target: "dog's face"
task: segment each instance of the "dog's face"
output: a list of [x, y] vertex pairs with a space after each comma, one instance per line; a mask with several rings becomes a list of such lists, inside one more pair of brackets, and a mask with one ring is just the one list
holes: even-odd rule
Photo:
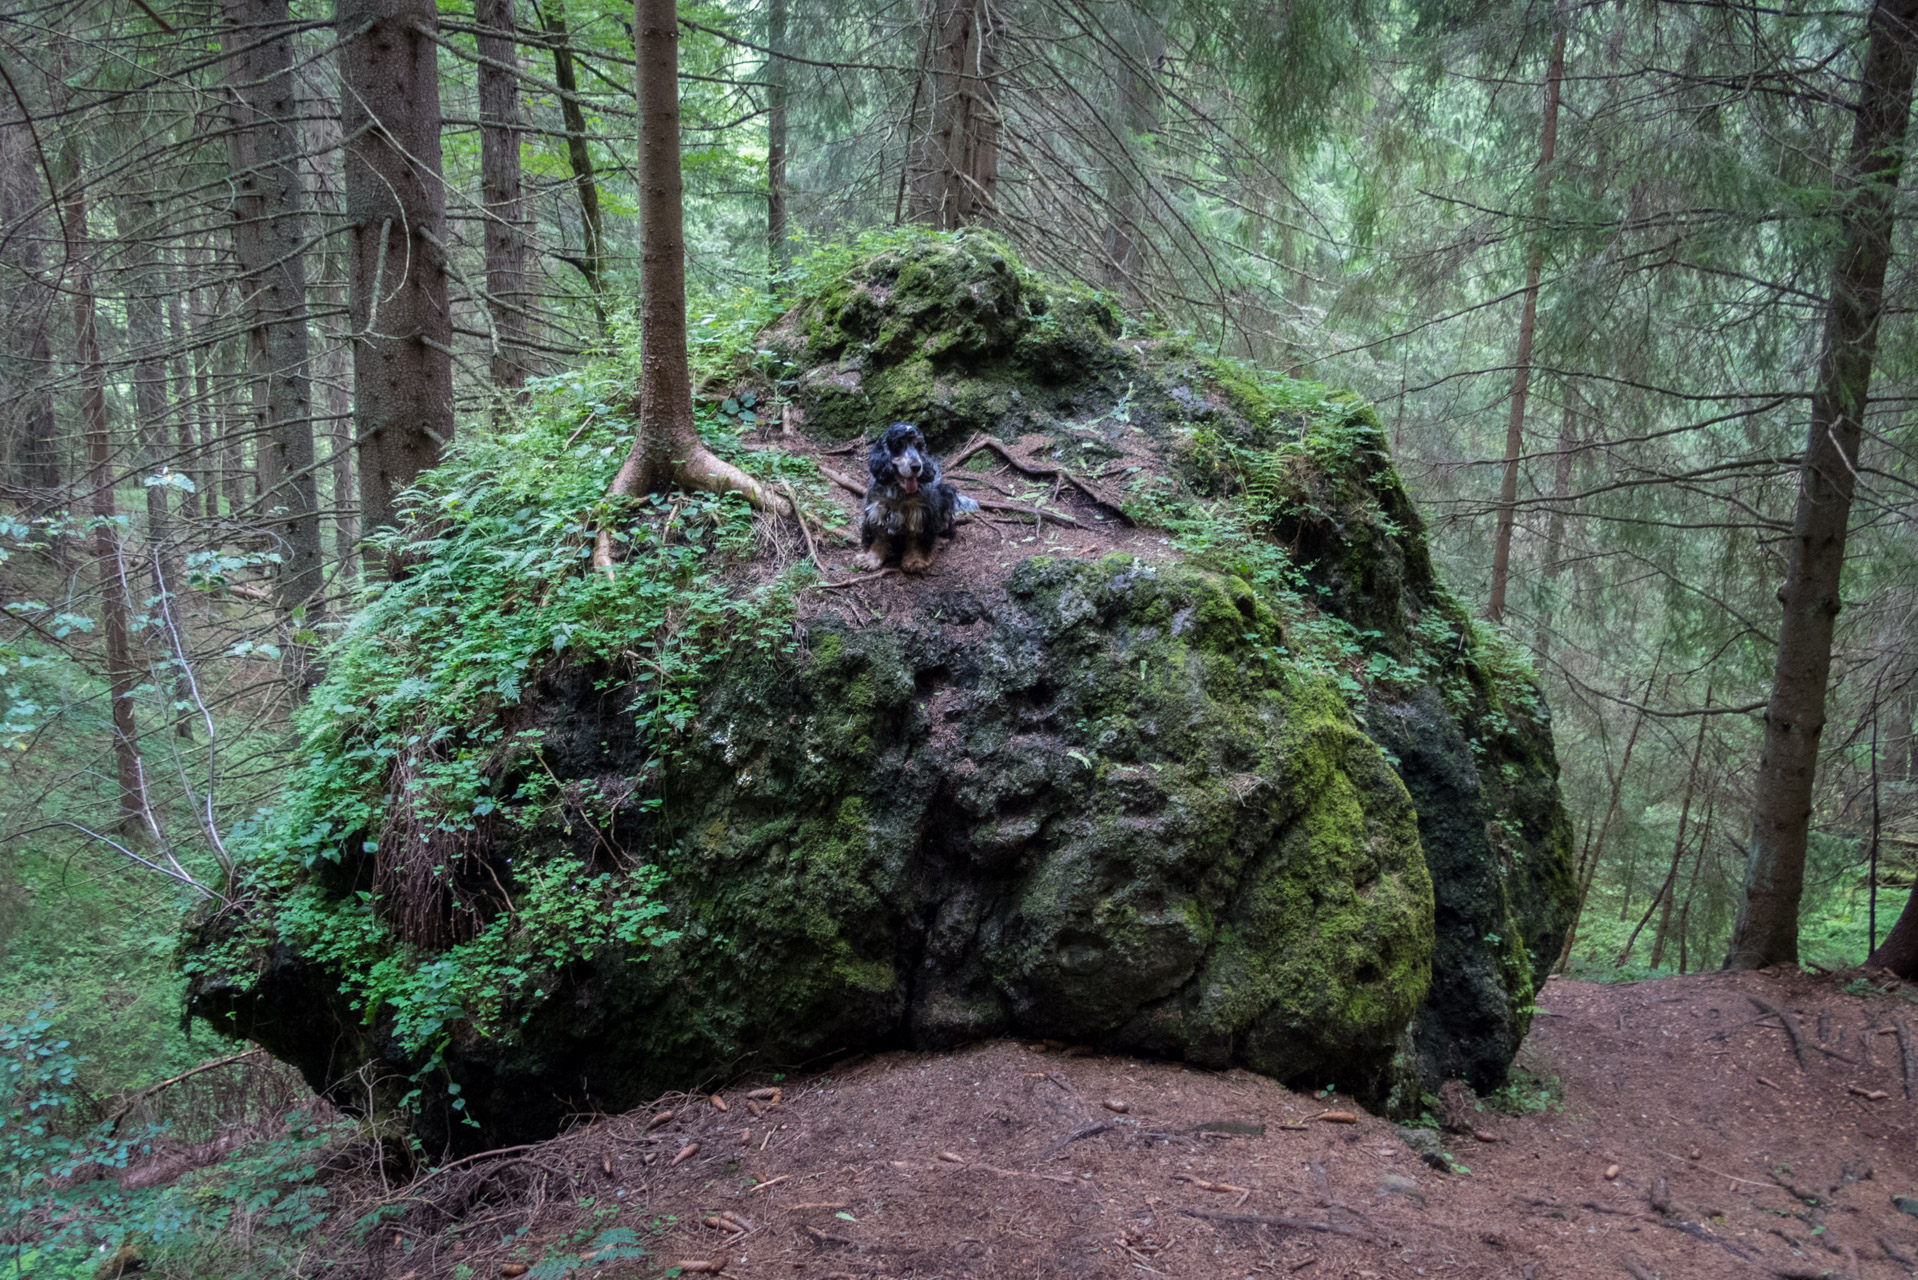
[[935, 465], [919, 430], [910, 423], [893, 423], [873, 446], [869, 458], [869, 467], [875, 483], [895, 483], [907, 494], [917, 493], [921, 482], [929, 482], [935, 478]]

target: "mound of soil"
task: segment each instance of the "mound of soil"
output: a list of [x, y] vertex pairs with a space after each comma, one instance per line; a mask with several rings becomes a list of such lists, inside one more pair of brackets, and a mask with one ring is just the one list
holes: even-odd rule
[[[895, 1052], [780, 1081], [777, 1104], [748, 1096], [766, 1080], [736, 1081], [717, 1096], [675, 1094], [633, 1115], [602, 1119], [536, 1148], [467, 1162], [412, 1187], [394, 1249], [371, 1260], [391, 1276], [490, 1276], [537, 1264], [587, 1280], [639, 1280], [685, 1260], [719, 1265], [738, 1280], [969, 1277], [1391, 1277], [1610, 1278], [1905, 1277], [1918, 1257], [1918, 1185], [1908, 998], [1845, 995], [1835, 982], [1793, 974], [1729, 973], [1606, 986], [1552, 980], [1521, 1062], [1552, 1099], [1545, 1110], [1516, 1115], [1464, 1105], [1456, 1133], [1402, 1127], [1358, 1113], [1341, 1094], [1292, 1092], [1260, 1077], [1004, 1040], [945, 1054]], [[613, 1222], [637, 1230], [648, 1256], [597, 1263], [579, 1242]]]

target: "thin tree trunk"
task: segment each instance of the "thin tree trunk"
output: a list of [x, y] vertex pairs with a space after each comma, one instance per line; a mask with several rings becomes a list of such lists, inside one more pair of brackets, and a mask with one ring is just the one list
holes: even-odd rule
[[1729, 969], [1797, 962], [1799, 910], [1819, 744], [1824, 723], [1834, 621], [1841, 607], [1840, 589], [1851, 501], [1891, 249], [1893, 199], [1900, 176], [1918, 58], [1918, 0], [1879, 0], [1871, 10], [1852, 149], [1839, 183], [1837, 211], [1843, 238], [1835, 264], [1784, 584], [1778, 595], [1784, 605], [1758, 775], [1744, 899], [1725, 962]]
[[186, 271], [180, 257], [176, 253], [169, 276], [166, 307], [169, 344], [173, 353], [171, 373], [175, 436], [179, 472], [187, 478], [192, 487], [182, 489], [179, 501], [182, 520], [192, 522], [199, 518], [202, 499], [198, 470], [198, 443], [194, 426], [196, 400], [194, 387], [192, 337], [187, 324], [184, 298]]
[[235, 174], [235, 246], [250, 332], [255, 386], [264, 386], [264, 423], [255, 439], [263, 507], [272, 517], [273, 545], [283, 559], [276, 580], [278, 605], [291, 624], [293, 640], [287, 647], [289, 679], [299, 689], [311, 678], [301, 637], [318, 617], [323, 571], [307, 318], [304, 193], [299, 167], [302, 145], [288, 0], [224, 0], [223, 44], [228, 53], [226, 71], [233, 122], [232, 149]]
[[[127, 343], [133, 363], [135, 424], [147, 519], [147, 547], [154, 598], [171, 595], [180, 588], [179, 559], [173, 542], [168, 497], [174, 487], [163, 482], [173, 471], [164, 461], [169, 445], [165, 309], [162, 296], [168, 292], [165, 268], [155, 247], [154, 207], [151, 198], [142, 193], [122, 196], [117, 203], [117, 219], [126, 287], [123, 291]], [[168, 664], [176, 704], [185, 700], [184, 673]], [[175, 715], [175, 735], [185, 736], [188, 717]], [[161, 652], [166, 653], [171, 647], [162, 637]]]
[[56, 294], [43, 278], [40, 242], [45, 230], [37, 211], [43, 206], [38, 190], [42, 185], [33, 157], [33, 139], [22, 125], [0, 126], [0, 147], [4, 147], [4, 159], [0, 159], [0, 222], [11, 234], [8, 252], [24, 284], [8, 302], [10, 334], [15, 354], [24, 356], [22, 385], [8, 389], [21, 427], [14, 472], [28, 492], [28, 514], [41, 515], [57, 505], [54, 491], [60, 486], [62, 471], [56, 433], [50, 332], [57, 307]]
[[67, 286], [73, 309], [75, 356], [80, 375], [80, 421], [88, 458], [94, 542], [107, 665], [120, 829], [127, 832], [139, 830], [146, 805], [138, 751], [138, 734], [133, 698], [141, 676], [130, 651], [128, 583], [117, 515], [105, 375], [100, 346], [88, 230], [88, 203], [80, 145], [71, 137], [65, 144], [64, 236], [67, 261]]
[[483, 236], [488, 307], [496, 342], [491, 361], [492, 381], [499, 392], [516, 395], [522, 391], [526, 378], [535, 371], [531, 318], [537, 299], [530, 285], [530, 237], [527, 204], [523, 193], [519, 96], [516, 76], [502, 68], [518, 65], [514, 0], [475, 0], [474, 17], [482, 32], [477, 38], [477, 51], [483, 60], [477, 68], [481, 153], [481, 190], [485, 222]]
[[[1653, 909], [1660, 910], [1660, 922], [1655, 934], [1651, 963], [1654, 968], [1659, 964], [1672, 915], [1672, 905], [1689, 827], [1691, 806], [1695, 793], [1707, 722], [1701, 715], [1694, 752], [1689, 768], [1681, 805], [1681, 814], [1668, 871], [1647, 915], [1628, 940], [1617, 961], [1621, 965], [1628, 959], [1637, 939]], [[1710, 708], [1712, 691], [1708, 680], [1705, 707]]]
[[1145, 144], [1159, 129], [1160, 97], [1155, 75], [1165, 49], [1164, 31], [1157, 19], [1137, 3], [1124, 9], [1126, 29], [1117, 36], [1112, 71], [1117, 101], [1118, 126], [1106, 177], [1110, 224], [1106, 232], [1105, 272], [1108, 286], [1120, 295], [1125, 310], [1136, 313], [1144, 308], [1141, 275], [1144, 261], [1140, 227], [1146, 184], [1141, 174], [1148, 154]]
[[345, 209], [351, 249], [350, 306], [354, 345], [353, 375], [363, 530], [397, 523], [397, 498], [421, 472], [436, 464], [453, 434], [451, 321], [445, 268], [437, 246], [445, 242], [440, 136], [441, 117], [436, 47], [437, 10], [433, 0], [340, 0], [337, 13], [343, 93], [342, 127], [348, 143], [345, 176]]
[[[642, 307], [641, 374], [638, 434], [611, 487], [613, 496], [632, 496], [676, 483], [692, 490], [741, 493], [754, 507], [790, 515], [791, 505], [706, 449], [697, 436], [693, 420], [685, 309], [683, 204], [677, 59], [679, 31], [674, 0], [636, 0], [634, 21], [640, 118], [638, 184], [641, 193]], [[612, 572], [611, 537], [602, 530], [592, 560], [601, 570]]]
[[1565, 546], [1565, 506], [1569, 497], [1573, 454], [1576, 444], [1576, 388], [1568, 382], [1564, 388], [1565, 399], [1554, 461], [1553, 500], [1548, 516], [1545, 559], [1540, 608], [1534, 646], [1541, 670], [1548, 664], [1557, 604], [1556, 594], [1567, 565]]
[[574, 262], [587, 283], [598, 325], [605, 328], [603, 233], [596, 174], [577, 88], [575, 63], [570, 49], [568, 28], [560, 0], [543, 0], [539, 7], [542, 23], [551, 43], [555, 62], [555, 81], [560, 90], [560, 103], [566, 134], [568, 156], [582, 215], [582, 257]]
[[1679, 971], [1681, 975], [1688, 971], [1688, 949], [1689, 911], [1696, 894], [1697, 888], [1708, 852], [1714, 823], [1716, 795], [1714, 790], [1709, 796], [1706, 816], [1700, 832], [1699, 846], [1683, 903], [1680, 909], [1677, 923], [1679, 948]]
[[[342, 583], [351, 584], [355, 579], [358, 560], [358, 525], [353, 463], [355, 453], [352, 387], [352, 340], [350, 335], [349, 265], [336, 237], [330, 237], [319, 253], [319, 280], [313, 292], [333, 317], [321, 326], [321, 351], [316, 364], [325, 404], [328, 442], [335, 563]], [[315, 95], [309, 99], [310, 206], [323, 218], [333, 218], [342, 205], [341, 134], [334, 101]]]
[[930, 125], [916, 141], [915, 160], [910, 166], [910, 216], [916, 221], [945, 230], [990, 220], [996, 207], [998, 137], [1000, 124], [994, 89], [997, 61], [993, 22], [986, 0], [932, 0], [927, 14], [931, 29], [927, 79]]
[[[1552, 972], [1563, 972], [1572, 954], [1590, 887], [1602, 854], [1605, 839], [1618, 809], [1625, 780], [1637, 738], [1645, 720], [1642, 706], [1634, 720], [1617, 772], [1613, 778], [1609, 801], [1593, 843], [1590, 866], [1585, 875], [1581, 887], [1577, 911], [1552, 968]], [[1649, 698], [1650, 690], [1656, 678], [1655, 673], [1647, 682], [1645, 697]]]
[[[1520, 458], [1523, 452], [1523, 430], [1530, 381], [1540, 278], [1543, 260], [1542, 226], [1534, 228], [1527, 256], [1526, 280], [1518, 338], [1494, 541], [1492, 575], [1486, 615], [1494, 623], [1502, 622], [1506, 607], [1512, 538], [1515, 521]], [[1545, 97], [1535, 195], [1535, 213], [1541, 220], [1545, 212], [1558, 126], [1568, 13], [1561, 3], [1554, 15], [1555, 30], [1545, 77]]]
[[770, 277], [775, 287], [790, 263], [787, 191], [789, 108], [789, 67], [780, 54], [787, 52], [789, 0], [768, 0], [767, 47], [771, 51], [766, 66], [768, 113], [767, 195], [768, 260]]

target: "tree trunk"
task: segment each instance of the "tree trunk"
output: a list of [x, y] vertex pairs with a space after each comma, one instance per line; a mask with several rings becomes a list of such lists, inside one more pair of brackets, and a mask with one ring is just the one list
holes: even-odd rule
[[1899, 180], [1918, 58], [1918, 0], [1878, 0], [1871, 12], [1852, 148], [1838, 185], [1835, 211], [1842, 239], [1833, 275], [1784, 584], [1778, 595], [1784, 607], [1775, 660], [1774, 686], [1766, 713], [1743, 902], [1725, 964], [1729, 969], [1797, 962], [1799, 911], [1819, 743], [1823, 728], [1834, 622], [1841, 605], [1840, 587], [1855, 473], [1891, 249], [1893, 198]]
[[539, 9], [542, 23], [552, 45], [569, 161], [582, 214], [582, 258], [572, 261], [586, 280], [597, 320], [602, 331], [605, 327], [603, 233], [596, 174], [577, 88], [575, 64], [570, 48], [568, 27], [560, 0], [544, 0]]
[[[1486, 613], [1490, 622], [1502, 623], [1506, 607], [1511, 549], [1515, 520], [1520, 458], [1523, 452], [1523, 430], [1530, 380], [1539, 287], [1543, 258], [1542, 227], [1535, 225], [1527, 255], [1526, 276], [1505, 445], [1503, 470], [1496, 520], [1491, 581]], [[1545, 77], [1545, 95], [1534, 205], [1536, 215], [1541, 221], [1545, 213], [1558, 124], [1568, 16], [1562, 4], [1554, 13], [1555, 30]]]
[[929, 127], [917, 138], [910, 167], [910, 217], [931, 227], [948, 230], [990, 220], [996, 208], [997, 159], [1000, 122], [994, 91], [997, 62], [995, 32], [986, 0], [929, 0], [930, 50], [924, 85], [929, 105]]
[[[233, 128], [231, 147], [235, 177], [235, 248], [250, 334], [255, 386], [264, 386], [264, 422], [256, 438], [263, 510], [272, 517], [273, 547], [283, 558], [276, 580], [278, 603], [297, 636], [317, 618], [323, 574], [307, 323], [304, 194], [299, 165], [302, 143], [287, 0], [224, 0], [223, 42]], [[297, 688], [306, 682], [305, 646], [296, 641], [288, 646], [289, 674]]]
[[345, 209], [351, 255], [350, 302], [362, 528], [367, 531], [396, 523], [396, 500], [421, 472], [435, 465], [454, 432], [451, 367], [451, 327], [446, 272], [437, 245], [444, 243], [444, 195], [441, 177], [440, 111], [434, 0], [340, 0], [337, 10], [342, 82], [342, 128], [349, 140], [345, 173]]
[[[790, 513], [790, 504], [703, 447], [694, 426], [685, 311], [683, 211], [677, 60], [679, 33], [675, 0], [636, 0], [634, 25], [640, 119], [638, 181], [641, 199], [642, 303], [641, 376], [638, 434], [610, 489], [614, 496], [633, 496], [675, 483], [699, 491], [740, 493], [757, 509]], [[601, 530], [593, 558], [596, 567], [611, 573], [611, 536]]]
[[165, 311], [162, 295], [167, 291], [164, 270], [154, 245], [153, 206], [149, 198], [122, 195], [116, 210], [126, 287], [123, 292], [127, 343], [133, 364], [135, 427], [147, 517], [147, 537], [154, 591], [162, 594], [178, 590], [178, 576], [173, 570], [168, 495], [174, 490], [166, 484], [150, 482], [173, 470], [165, 462], [169, 449]]
[[531, 347], [533, 314], [537, 300], [530, 283], [530, 231], [522, 180], [520, 110], [516, 75], [501, 68], [518, 65], [514, 0], [475, 0], [475, 23], [484, 30], [476, 39], [482, 61], [477, 68], [481, 150], [481, 172], [487, 299], [496, 345], [490, 363], [495, 390], [517, 396], [536, 367]]
[[787, 52], [789, 0], [769, 0], [767, 27], [767, 47], [770, 51], [766, 66], [768, 116], [767, 197], [767, 222], [769, 275], [775, 287], [790, 262], [787, 192], [787, 178], [789, 110], [789, 67], [780, 54]]
[[133, 662], [129, 639], [129, 584], [117, 518], [105, 372], [100, 348], [88, 229], [88, 204], [80, 145], [70, 137], [64, 147], [63, 231], [67, 261], [67, 286], [73, 310], [75, 358], [79, 367], [80, 423], [88, 457], [91, 513], [95, 521], [94, 542], [107, 665], [120, 830], [139, 830], [147, 803], [139, 757], [134, 695], [142, 674]]

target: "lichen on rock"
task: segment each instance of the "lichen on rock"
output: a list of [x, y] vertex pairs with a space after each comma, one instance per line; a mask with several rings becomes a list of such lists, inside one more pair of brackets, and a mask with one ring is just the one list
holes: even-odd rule
[[[1573, 889], [1547, 716], [1529, 672], [1442, 587], [1372, 411], [1356, 398], [1202, 358], [1177, 338], [1122, 339], [1109, 301], [1032, 275], [994, 236], [897, 236], [814, 270], [797, 301], [753, 346], [786, 363], [774, 376], [762, 355], [732, 368], [740, 387], [800, 404], [812, 440], [843, 441], [899, 417], [921, 422], [941, 450], [981, 433], [1109, 479], [1111, 501], [1072, 509], [1107, 555], [1009, 552], [902, 587], [880, 614], [785, 575], [785, 610], [751, 628], [674, 613], [690, 562], [671, 543], [676, 509], [641, 511], [626, 568], [570, 647], [528, 656], [430, 736], [408, 730], [398, 671], [374, 690], [354, 652], [451, 604], [408, 584], [354, 631], [318, 701], [338, 715], [261, 852], [246, 910], [202, 920], [189, 946], [193, 1011], [224, 1030], [254, 1037], [331, 1089], [367, 1059], [383, 1063], [428, 1143], [502, 1142], [552, 1132], [573, 1110], [621, 1107], [750, 1063], [795, 1064], [856, 1047], [941, 1046], [1001, 1033], [1053, 1037], [1341, 1087], [1403, 1111], [1448, 1075], [1496, 1085], [1526, 1029], [1531, 994], [1569, 921]], [[473, 940], [449, 947], [407, 936], [382, 903], [376, 848], [390, 811], [462, 760], [461, 812], [400, 825], [457, 862]], [[573, 894], [598, 894], [637, 923], [581, 947], [523, 945], [488, 961], [510, 984], [485, 999], [457, 985], [452, 957], [564, 913], [548, 895], [577, 868]], [[428, 1016], [396, 1011], [392, 973], [435, 992]], [[644, 905], [620, 887], [641, 862], [661, 869]], [[735, 591], [766, 580], [737, 534], [736, 553]], [[708, 649], [674, 667], [663, 655], [696, 633]], [[673, 713], [660, 714], [660, 672], [678, 672]], [[1114, 532], [1120, 500], [1140, 529]]]

